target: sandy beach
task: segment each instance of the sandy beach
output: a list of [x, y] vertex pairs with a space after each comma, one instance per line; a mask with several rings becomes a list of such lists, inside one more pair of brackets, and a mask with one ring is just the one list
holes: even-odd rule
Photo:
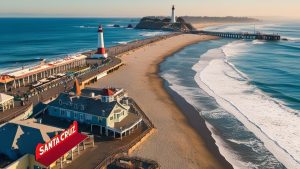
[[[159, 63], [163, 61], [166, 57], [188, 45], [198, 42], [213, 39], [214, 37], [186, 34], [177, 36], [148, 45], [125, 54], [119, 57], [124, 61], [125, 65], [119, 70], [101, 79], [96, 83], [93, 84], [89, 87], [109, 87], [107, 86], [120, 87], [126, 89], [131, 97], [138, 103], [155, 125], [157, 129], [155, 133], [145, 142], [140, 147], [134, 151], [134, 155], [152, 159], [158, 161], [162, 167], [172, 169], [193, 168], [197, 169], [202, 168], [228, 168], [228, 163], [224, 160], [220, 160], [213, 152], [218, 150], [212, 150], [208, 148], [206, 139], [199, 135], [195, 128], [192, 128], [183, 112], [178, 107], [171, 98], [164, 88], [162, 79], [158, 75], [158, 69]], [[206, 127], [201, 130], [207, 130]]]

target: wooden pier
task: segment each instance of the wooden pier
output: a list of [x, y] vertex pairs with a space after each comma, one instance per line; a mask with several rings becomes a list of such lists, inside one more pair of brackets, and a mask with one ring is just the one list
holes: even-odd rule
[[232, 32], [221, 32], [203, 31], [193, 31], [193, 33], [198, 34], [202, 34], [216, 36], [225, 38], [242, 39], [254, 39], [272, 41], [276, 41], [281, 39], [280, 35], [276, 34], [268, 34], [254, 33], [250, 33]]

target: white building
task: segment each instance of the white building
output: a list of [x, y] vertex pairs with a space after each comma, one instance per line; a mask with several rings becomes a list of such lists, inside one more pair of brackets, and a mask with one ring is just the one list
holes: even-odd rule
[[0, 112], [2, 112], [6, 110], [10, 109], [14, 107], [14, 97], [12, 96], [1, 93], [0, 94]]

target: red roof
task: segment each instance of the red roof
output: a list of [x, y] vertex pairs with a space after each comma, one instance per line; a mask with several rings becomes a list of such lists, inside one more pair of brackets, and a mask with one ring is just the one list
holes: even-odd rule
[[73, 148], [86, 139], [88, 136], [85, 135], [80, 133], [75, 133], [75, 134], [69, 137], [65, 140], [63, 144], [60, 144], [55, 147], [46, 153], [44, 153], [46, 154], [40, 157], [42, 158], [37, 159], [38, 162], [47, 167], [49, 166], [56, 161], [61, 157], [68, 152]]
[[107, 88], [109, 89], [104, 89], [104, 95], [107, 96], [113, 96], [115, 93], [113, 89], [111, 89]]

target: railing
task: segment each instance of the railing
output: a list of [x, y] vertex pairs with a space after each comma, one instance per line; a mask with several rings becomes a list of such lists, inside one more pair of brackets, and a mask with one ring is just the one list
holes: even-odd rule
[[32, 107], [32, 104], [27, 104], [29, 105], [24, 106], [16, 111], [15, 112], [11, 112], [11, 114], [0, 119], [0, 124], [5, 123], [19, 116], [24, 113], [31, 107]]

